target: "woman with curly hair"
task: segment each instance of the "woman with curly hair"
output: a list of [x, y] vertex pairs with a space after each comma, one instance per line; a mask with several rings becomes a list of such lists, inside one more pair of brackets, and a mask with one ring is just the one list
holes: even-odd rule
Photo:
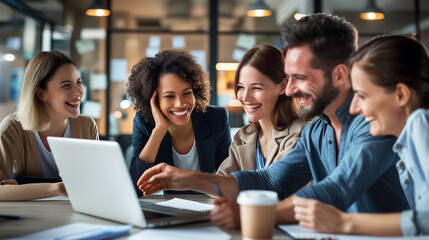
[[[190, 54], [180, 51], [169, 50], [158, 53], [154, 58], [148, 57], [143, 59], [133, 67], [128, 84], [128, 93], [135, 106], [137, 112], [133, 122], [133, 135], [132, 140], [134, 152], [129, 171], [135, 184], [145, 170], [161, 162], [184, 169], [212, 173], [216, 172], [221, 163], [228, 155], [228, 149], [231, 142], [229, 118], [226, 109], [208, 105], [210, 97], [210, 84], [202, 68], [198, 65]], [[138, 190], [140, 197], [142, 192]]]

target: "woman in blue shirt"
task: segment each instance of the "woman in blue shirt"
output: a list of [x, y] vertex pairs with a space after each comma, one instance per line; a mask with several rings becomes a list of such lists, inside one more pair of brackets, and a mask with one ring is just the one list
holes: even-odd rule
[[400, 213], [378, 214], [353, 214], [345, 213], [333, 207], [314, 200], [298, 198], [294, 201], [295, 216], [302, 226], [325, 232], [353, 234], [384, 235], [429, 235], [429, 137], [427, 133], [429, 129], [429, 60], [426, 49], [423, 45], [412, 39], [402, 36], [384, 36], [375, 39], [367, 43], [354, 54], [350, 60], [352, 84], [355, 94], [350, 109], [351, 114], [362, 114], [370, 124], [370, 133], [375, 136], [382, 135], [393, 135], [398, 137], [393, 149], [401, 159], [397, 164], [401, 184], [411, 209]]
[[[210, 84], [202, 68], [196, 62], [190, 54], [180, 51], [169, 50], [158, 53], [154, 58], [148, 57], [143, 59], [133, 67], [128, 84], [128, 93], [135, 105], [137, 112], [133, 122], [133, 133], [132, 140], [134, 152], [129, 171], [135, 184], [144, 171], [154, 165], [163, 162], [183, 169], [214, 173], [222, 162], [228, 155], [228, 149], [231, 142], [229, 118], [226, 109], [208, 105], [210, 97]], [[141, 191], [137, 189], [138, 195], [142, 195]]]

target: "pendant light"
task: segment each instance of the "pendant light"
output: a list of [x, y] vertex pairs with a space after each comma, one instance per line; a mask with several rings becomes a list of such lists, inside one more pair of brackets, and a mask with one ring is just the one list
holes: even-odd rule
[[89, 7], [86, 11], [86, 15], [91, 16], [96, 16], [100, 17], [104, 16], [108, 16], [110, 15], [110, 11], [106, 5], [104, 4], [102, 0], [94, 0], [94, 1]]
[[263, 0], [253, 0], [253, 2], [251, 6], [249, 8], [247, 12], [247, 16], [254, 17], [266, 17], [272, 15], [272, 12], [269, 7], [265, 4]]
[[360, 18], [364, 20], [380, 20], [384, 18], [384, 15], [382, 11], [376, 6], [375, 1], [376, 0], [368, 0], [368, 4], [366, 8], [360, 13]]

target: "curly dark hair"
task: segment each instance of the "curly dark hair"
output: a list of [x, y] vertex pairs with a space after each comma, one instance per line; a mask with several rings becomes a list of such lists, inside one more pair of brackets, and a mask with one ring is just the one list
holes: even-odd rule
[[191, 85], [195, 98], [195, 111], [205, 112], [210, 99], [210, 83], [207, 77], [207, 75], [199, 64], [197, 64], [193, 56], [186, 52], [174, 50], [167, 50], [158, 53], [155, 57], [146, 57], [133, 66], [127, 87], [127, 91], [130, 98], [134, 105], [134, 109], [137, 110], [137, 114], [143, 117], [146, 122], [153, 122], [153, 118], [150, 105], [150, 100], [154, 92], [158, 86], [160, 77], [165, 74], [174, 74], [176, 75], [185, 82]]

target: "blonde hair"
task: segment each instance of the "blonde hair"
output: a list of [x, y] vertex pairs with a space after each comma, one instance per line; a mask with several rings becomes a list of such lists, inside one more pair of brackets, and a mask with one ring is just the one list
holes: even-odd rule
[[24, 130], [32, 131], [35, 132], [48, 130], [50, 126], [50, 119], [46, 111], [42, 102], [37, 98], [36, 93], [37, 88], [46, 89], [48, 83], [59, 67], [65, 64], [71, 64], [76, 65], [72, 60], [60, 52], [53, 51], [51, 52], [42, 52], [35, 56], [29, 63], [26, 69], [21, 87], [20, 95], [17, 109], [15, 113], [17, 119], [21, 124]]

